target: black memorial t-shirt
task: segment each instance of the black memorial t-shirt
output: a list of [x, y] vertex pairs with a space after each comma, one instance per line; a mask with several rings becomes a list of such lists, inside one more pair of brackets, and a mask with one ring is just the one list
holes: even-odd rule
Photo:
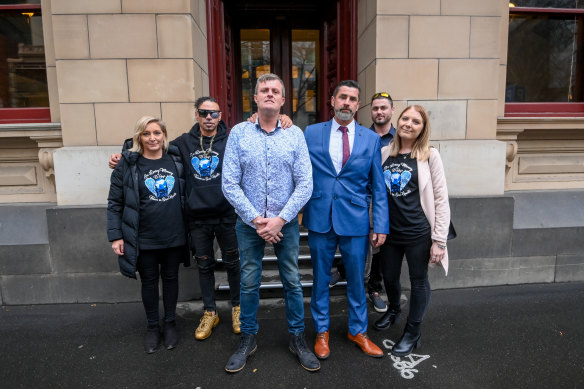
[[139, 174], [140, 218], [138, 241], [140, 249], [160, 249], [180, 246], [186, 243], [185, 233], [180, 198], [178, 176], [175, 165], [170, 157], [165, 152], [161, 159], [150, 159], [140, 156], [137, 162]]
[[419, 192], [418, 179], [418, 164], [416, 159], [412, 159], [410, 153], [405, 154], [399, 154], [395, 157], [389, 157], [383, 164], [383, 168], [384, 178], [389, 196], [390, 220], [390, 234], [388, 238], [390, 242], [397, 243], [407, 243], [415, 241], [429, 234], [431, 229], [430, 225], [422, 209]]

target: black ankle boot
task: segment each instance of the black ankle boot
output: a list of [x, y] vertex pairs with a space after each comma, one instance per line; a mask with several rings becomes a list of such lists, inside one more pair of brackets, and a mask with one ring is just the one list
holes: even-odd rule
[[174, 348], [178, 345], [178, 334], [176, 329], [176, 325], [175, 321], [171, 321], [173, 322], [166, 322], [164, 328], [164, 344], [167, 349], [170, 350]]
[[289, 348], [292, 353], [296, 355], [302, 367], [308, 371], [316, 371], [320, 369], [320, 363], [314, 354], [307, 345], [306, 342], [304, 333], [300, 333], [302, 334], [296, 335], [291, 334], [290, 337]]
[[147, 354], [151, 354], [157, 351], [160, 345], [161, 341], [160, 327], [157, 325], [155, 326], [148, 326], [145, 336], [144, 341], [144, 349]]
[[413, 350], [421, 345], [421, 338], [420, 323], [413, 323], [408, 321], [403, 334], [399, 341], [393, 346], [392, 350], [392, 354], [400, 357], [409, 355]]
[[400, 311], [398, 310], [389, 309], [388, 311], [381, 316], [381, 318], [376, 321], [375, 320], [374, 327], [376, 330], [385, 330], [389, 328], [394, 324], [400, 313]]
[[254, 353], [257, 349], [257, 344], [255, 338], [255, 334], [250, 334], [242, 333], [239, 338], [239, 342], [238, 347], [234, 354], [229, 359], [225, 368], [226, 372], [235, 373], [241, 371], [245, 367], [248, 357]]

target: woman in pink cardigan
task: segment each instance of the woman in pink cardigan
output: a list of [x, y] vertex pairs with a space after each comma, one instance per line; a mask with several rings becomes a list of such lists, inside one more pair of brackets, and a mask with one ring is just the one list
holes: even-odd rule
[[428, 264], [441, 264], [447, 273], [448, 259], [446, 244], [450, 219], [450, 211], [444, 170], [438, 151], [429, 145], [430, 129], [428, 114], [422, 106], [414, 105], [406, 108], [398, 118], [397, 134], [392, 143], [382, 149], [382, 160], [390, 207], [390, 234], [381, 249], [383, 278], [389, 302], [389, 309], [374, 325], [375, 329], [382, 330], [392, 327], [400, 313], [400, 298], [401, 292], [400, 277], [402, 261], [404, 253], [408, 264], [411, 286], [410, 308], [404, 332], [399, 341], [393, 346], [392, 355], [405, 356], [411, 353], [414, 348], [420, 345], [421, 337], [420, 326], [429, 303], [431, 290], [428, 278]]

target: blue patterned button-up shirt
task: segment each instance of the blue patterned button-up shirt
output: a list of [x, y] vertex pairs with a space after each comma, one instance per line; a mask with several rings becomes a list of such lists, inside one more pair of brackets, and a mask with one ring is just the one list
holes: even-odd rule
[[230, 133], [224, 155], [222, 185], [224, 195], [245, 223], [255, 228], [252, 222], [257, 216], [270, 217], [279, 216], [288, 222], [295, 218], [300, 210], [311, 197], [313, 187], [311, 162], [302, 130], [296, 126], [283, 130], [279, 121], [276, 128], [269, 133], [262, 129], [256, 119], [256, 123], [242, 122], [233, 127]]

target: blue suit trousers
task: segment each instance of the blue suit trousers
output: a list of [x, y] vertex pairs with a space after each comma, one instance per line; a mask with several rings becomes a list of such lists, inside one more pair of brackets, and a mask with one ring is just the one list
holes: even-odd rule
[[342, 260], [346, 270], [348, 306], [349, 310], [349, 332], [353, 335], [367, 332], [368, 325], [366, 295], [363, 281], [365, 264], [368, 247], [368, 236], [340, 236], [332, 229], [326, 233], [319, 233], [309, 230], [308, 237], [312, 260], [314, 281], [312, 290], [311, 309], [315, 331], [319, 333], [328, 331], [330, 322], [329, 309], [329, 284], [333, 260], [338, 245], [342, 256]]

